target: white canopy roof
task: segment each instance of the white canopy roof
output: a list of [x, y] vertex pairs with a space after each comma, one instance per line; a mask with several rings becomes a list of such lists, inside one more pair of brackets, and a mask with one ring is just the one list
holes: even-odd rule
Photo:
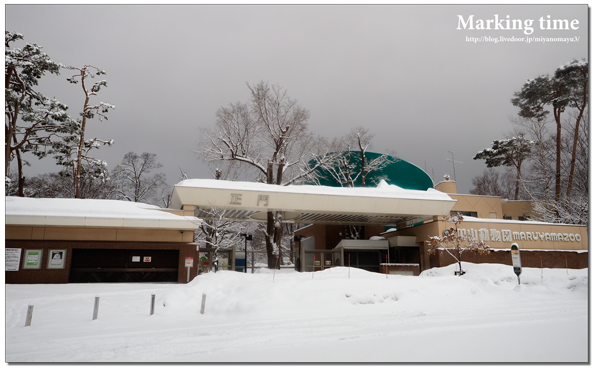
[[380, 250], [389, 248], [389, 244], [388, 240], [360, 240], [342, 239], [336, 246], [333, 250], [338, 251], [342, 249], [347, 250]]
[[25, 198], [8, 196], [5, 203], [5, 221], [7, 225], [30, 225], [63, 226], [114, 227], [149, 228], [190, 230], [197, 229], [197, 224], [193, 222], [192, 218], [171, 214], [156, 206], [146, 204], [115, 200], [40, 198]]
[[303, 223], [363, 224], [394, 225], [400, 221], [448, 214], [455, 201], [446, 194], [433, 189], [425, 191], [403, 189], [382, 181], [377, 188], [349, 188], [303, 185], [280, 186], [260, 183], [202, 179], [184, 180], [175, 185], [170, 206], [174, 209], [180, 209], [185, 205], [193, 205], [198, 207], [200, 217], [210, 218], [211, 209], [225, 209], [224, 218], [240, 220], [265, 220], [267, 211], [280, 211], [284, 213], [284, 220], [288, 222]]

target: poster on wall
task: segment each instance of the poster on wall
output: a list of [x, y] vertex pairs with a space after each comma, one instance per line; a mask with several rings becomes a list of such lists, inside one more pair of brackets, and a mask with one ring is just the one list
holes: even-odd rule
[[6, 248], [5, 251], [5, 271], [19, 271], [19, 268], [21, 256], [21, 248]]
[[24, 255], [23, 265], [23, 269], [41, 269], [43, 250], [39, 249], [26, 249]]
[[48, 258], [47, 269], [64, 269], [65, 267], [66, 256], [67, 250], [65, 249], [61, 249], [63, 250], [49, 250]]

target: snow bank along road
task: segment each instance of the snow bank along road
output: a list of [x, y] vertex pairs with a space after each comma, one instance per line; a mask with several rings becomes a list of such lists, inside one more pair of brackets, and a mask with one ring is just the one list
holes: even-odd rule
[[[587, 362], [589, 358], [588, 335], [588, 270], [524, 269], [519, 286], [511, 266], [465, 263], [466, 276], [454, 277], [454, 266], [429, 270], [417, 277], [386, 275], [339, 267], [314, 274], [263, 270], [255, 275], [224, 271], [199, 276], [187, 285], [163, 284], [76, 284], [54, 285], [6, 285], [6, 362], [17, 362], [504, 362]], [[32, 326], [24, 327], [28, 304], [34, 305]], [[98, 319], [92, 320], [95, 295], [101, 297]], [[156, 296], [155, 314], [150, 316], [150, 299], [153, 292]], [[202, 294], [206, 294], [206, 311], [200, 315]]]

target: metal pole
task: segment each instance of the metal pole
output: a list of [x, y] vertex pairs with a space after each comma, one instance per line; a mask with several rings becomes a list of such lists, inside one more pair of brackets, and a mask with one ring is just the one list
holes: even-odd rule
[[34, 306], [32, 305], [28, 305], [28, 308], [27, 312], [25, 325], [26, 327], [31, 326], [32, 317], [33, 313], [33, 310]]
[[201, 314], [204, 314], [206, 298], [206, 294], [203, 293], [202, 297], [201, 310]]
[[96, 295], [95, 299], [93, 315], [93, 319], [91, 320], [96, 320], [98, 316], [99, 304], [99, 297], [97, 296]]
[[247, 238], [246, 234], [243, 234], [245, 239], [245, 244], [244, 248], [245, 256], [244, 263], [245, 261], [244, 272], [245, 273], [247, 273]]
[[[151, 297], [151, 304], [150, 315], [153, 315], [154, 314], [155, 300], [155, 294], [152, 294]], [[189, 268], [188, 271], [189, 273]]]

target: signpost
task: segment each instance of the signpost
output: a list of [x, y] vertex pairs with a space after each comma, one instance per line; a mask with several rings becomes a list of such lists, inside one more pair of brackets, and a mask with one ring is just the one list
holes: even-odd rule
[[518, 282], [520, 286], [520, 275], [522, 271], [521, 261], [519, 249], [517, 243], [513, 243], [511, 247], [511, 255], [514, 271], [518, 278]]
[[190, 268], [193, 267], [193, 262], [194, 258], [192, 257], [185, 257], [185, 266], [187, 269], [187, 282], [189, 282], [190, 278]]

